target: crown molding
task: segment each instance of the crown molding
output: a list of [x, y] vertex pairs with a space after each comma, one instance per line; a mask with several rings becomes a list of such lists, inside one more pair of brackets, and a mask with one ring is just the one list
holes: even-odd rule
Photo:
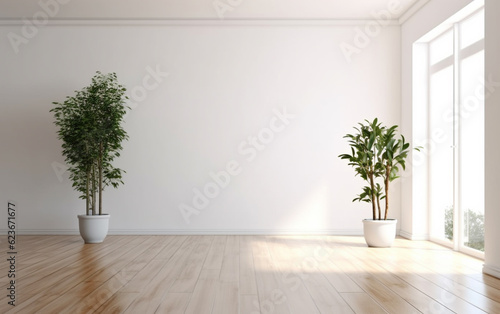
[[399, 25], [402, 25], [416, 13], [424, 7], [430, 0], [419, 0], [413, 4], [406, 12], [402, 14], [400, 18], [398, 20]]
[[[363, 26], [369, 23], [378, 23], [377, 19], [357, 20], [314, 19], [48, 19], [44, 25], [40, 25], [40, 27], [47, 26]], [[0, 19], [0, 26], [23, 26], [32, 22], [26, 19]], [[399, 26], [398, 20], [391, 20], [383, 24], [389, 26]]]

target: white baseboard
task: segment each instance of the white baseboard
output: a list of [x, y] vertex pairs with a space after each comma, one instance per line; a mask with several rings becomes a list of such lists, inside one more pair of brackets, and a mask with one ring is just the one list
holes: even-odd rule
[[225, 235], [223, 234], [232, 235], [357, 235], [355, 236], [362, 235], [362, 230], [329, 229], [319, 229], [312, 230], [308, 229], [304, 230], [300, 229], [249, 229], [245, 230], [235, 229], [173, 229], [168, 230], [162, 229], [129, 230], [123, 229], [109, 230], [109, 234], [116, 235], [139, 235], [143, 234], [152, 235], [210, 235]]
[[[16, 231], [16, 235], [79, 235], [79, 230], [69, 229], [46, 230], [43, 229], [17, 229]], [[0, 229], [0, 235], [6, 235], [8, 230], [4, 229]]]
[[[110, 235], [328, 235], [359, 236], [363, 234], [362, 229], [247, 229], [245, 230], [237, 229], [155, 229], [110, 229], [108, 233]], [[16, 235], [78, 235], [80, 231], [72, 229], [44, 230], [38, 229], [21, 229], [16, 231]], [[0, 234], [7, 235], [7, 229], [0, 229]]]
[[[348, 236], [363, 236], [363, 229], [243, 229], [156, 229], [110, 229], [108, 235], [225, 235], [312, 235], [325, 235]], [[19, 235], [79, 235], [78, 229], [58, 229], [54, 230], [36, 229], [21, 229], [15, 231]], [[422, 240], [429, 240], [428, 235], [415, 235], [399, 229], [396, 234], [407, 239], [419, 241]], [[7, 234], [7, 229], [0, 229], [0, 234], [3, 235]]]
[[429, 240], [429, 235], [427, 234], [415, 234], [407, 232], [403, 230], [399, 230], [399, 235], [404, 238], [415, 241], [425, 241]]
[[482, 269], [483, 273], [496, 277], [496, 278], [500, 278], [500, 268], [493, 266], [485, 264], [484, 264]]

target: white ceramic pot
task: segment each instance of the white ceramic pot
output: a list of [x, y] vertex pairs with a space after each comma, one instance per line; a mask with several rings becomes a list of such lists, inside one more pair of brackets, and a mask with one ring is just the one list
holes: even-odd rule
[[104, 214], [102, 215], [78, 215], [79, 222], [79, 226], [80, 234], [86, 243], [102, 243], [106, 236], [107, 236], [110, 216], [109, 214]]
[[373, 247], [391, 247], [396, 235], [396, 231], [397, 219], [379, 220], [364, 219], [363, 224], [364, 237], [368, 246]]

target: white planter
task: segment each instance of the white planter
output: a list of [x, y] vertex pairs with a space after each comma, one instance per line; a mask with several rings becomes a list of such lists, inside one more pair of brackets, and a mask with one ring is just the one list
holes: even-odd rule
[[80, 234], [86, 243], [102, 243], [106, 236], [107, 236], [110, 216], [109, 214], [104, 214], [102, 215], [78, 215], [79, 222], [79, 226]]
[[364, 219], [363, 222], [363, 228], [365, 240], [368, 246], [373, 247], [390, 247], [395, 239], [396, 231], [397, 219], [379, 220]]

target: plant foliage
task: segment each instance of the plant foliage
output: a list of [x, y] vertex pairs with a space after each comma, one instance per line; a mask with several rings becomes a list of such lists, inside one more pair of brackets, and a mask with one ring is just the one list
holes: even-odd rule
[[[389, 207], [389, 186], [392, 181], [399, 178], [398, 174], [401, 169], [405, 170], [405, 162], [409, 152], [410, 144], [406, 142], [404, 136], [397, 137], [396, 133], [397, 129], [397, 125], [390, 127], [383, 126], [376, 117], [372, 122], [366, 120], [357, 127], [354, 127], [357, 133], [345, 135], [351, 148], [350, 154], [342, 154], [338, 156], [342, 159], [348, 160], [348, 164], [354, 168], [356, 175], [361, 177], [368, 185], [363, 187], [362, 192], [352, 201], [361, 201], [371, 203], [373, 220], [380, 219], [387, 219]], [[384, 215], [382, 216], [380, 201], [385, 199], [385, 204]], [[382, 184], [376, 181], [381, 178]]]
[[102, 215], [102, 192], [109, 184], [115, 188], [123, 184], [122, 177], [124, 171], [111, 165], [115, 158], [120, 156], [121, 143], [129, 137], [121, 125], [128, 107], [124, 104], [128, 98], [125, 94], [126, 89], [118, 83], [116, 73], [103, 74], [97, 71], [90, 85], [75, 93], [72, 97], [68, 96], [64, 102], [52, 102], [56, 107], [50, 110], [55, 116], [55, 125], [59, 127], [58, 137], [62, 142], [62, 152], [69, 167], [70, 178], [73, 182], [73, 188], [82, 194], [79, 197], [86, 200], [86, 214]]

